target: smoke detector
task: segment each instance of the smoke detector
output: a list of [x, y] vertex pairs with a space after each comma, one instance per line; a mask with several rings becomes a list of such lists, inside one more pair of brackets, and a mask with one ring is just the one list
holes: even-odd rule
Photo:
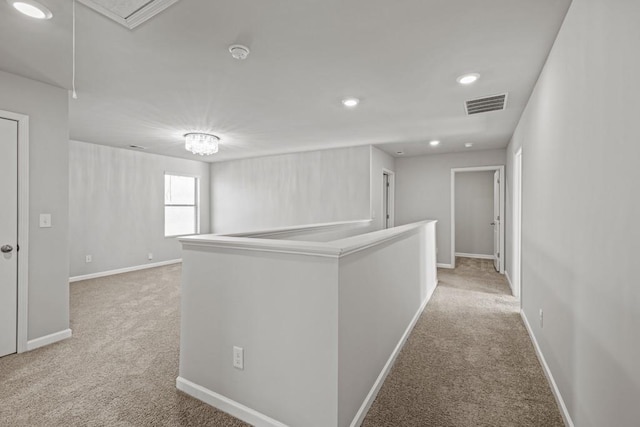
[[234, 59], [241, 60], [242, 60], [246, 59], [250, 52], [249, 48], [243, 45], [236, 44], [229, 47], [229, 51]]

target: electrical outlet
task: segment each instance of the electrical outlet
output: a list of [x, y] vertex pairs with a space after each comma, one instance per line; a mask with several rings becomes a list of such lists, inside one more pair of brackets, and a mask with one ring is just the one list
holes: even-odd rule
[[85, 262], [87, 263], [91, 263], [92, 261], [92, 255], [86, 255], [85, 258]]
[[539, 319], [540, 327], [543, 328], [543, 311], [541, 308], [539, 311]]
[[152, 253], [148, 253], [148, 260], [153, 260], [153, 255]]
[[234, 368], [241, 370], [245, 369], [244, 368], [244, 352], [243, 348], [235, 346], [233, 348], [233, 364]]

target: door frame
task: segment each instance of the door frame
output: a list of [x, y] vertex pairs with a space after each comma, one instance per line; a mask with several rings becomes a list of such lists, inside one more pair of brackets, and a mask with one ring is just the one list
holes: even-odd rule
[[28, 330], [28, 282], [29, 206], [29, 116], [22, 114], [0, 110], [0, 118], [16, 121], [18, 125], [18, 221], [18, 257], [17, 310], [17, 353], [27, 352]]
[[499, 251], [500, 256], [499, 265], [500, 267], [499, 272], [504, 275], [505, 261], [505, 233], [504, 235], [505, 227], [505, 165], [497, 165], [495, 166], [463, 167], [459, 168], [451, 168], [451, 206], [450, 210], [451, 214], [451, 237], [451, 268], [455, 268], [456, 265], [455, 254], [455, 177], [456, 173], [490, 171], [499, 171], [500, 175], [500, 205], [499, 209], [500, 213], [500, 228]]
[[[383, 178], [385, 174], [389, 176], [389, 183], [388, 204], [389, 218], [388, 225], [389, 223], [389, 228], [393, 228], [395, 225], [395, 172], [385, 168], [382, 168]], [[383, 185], [382, 200], [382, 206], [384, 207], [385, 190]], [[385, 218], [381, 218], [383, 219], [383, 225], [385, 225]], [[387, 214], [384, 211], [382, 214], [383, 215]]]
[[522, 299], [522, 233], [522, 147], [516, 151], [514, 156], [513, 193], [513, 217], [512, 222], [513, 244], [512, 252], [513, 262], [512, 292], [521, 305]]

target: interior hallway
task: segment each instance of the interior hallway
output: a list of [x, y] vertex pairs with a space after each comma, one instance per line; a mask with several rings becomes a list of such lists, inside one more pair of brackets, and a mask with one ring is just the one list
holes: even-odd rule
[[[178, 371], [180, 265], [174, 265], [71, 284], [71, 324], [74, 334], [71, 339], [24, 354], [0, 358], [0, 418], [7, 426], [159, 426], [241, 426], [245, 424], [176, 390], [175, 381]], [[502, 276], [494, 272], [490, 261], [460, 259], [456, 270], [439, 270], [440, 283], [364, 422], [363, 426], [563, 426], [561, 418], [528, 336], [519, 318], [517, 305]]]
[[459, 427], [472, 426], [565, 426], [526, 330], [520, 318], [518, 303], [511, 293], [505, 277], [495, 272], [492, 260], [457, 258], [456, 270], [438, 269], [439, 284], [380, 391], [362, 427], [401, 426]]

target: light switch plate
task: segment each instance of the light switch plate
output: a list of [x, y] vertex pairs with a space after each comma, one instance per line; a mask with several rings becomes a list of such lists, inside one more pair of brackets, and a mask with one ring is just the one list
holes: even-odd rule
[[52, 227], [51, 214], [46, 214], [42, 213], [44, 214], [40, 214], [39, 220], [39, 224], [40, 228], [48, 228]]
[[234, 368], [241, 370], [245, 369], [244, 368], [244, 352], [243, 348], [235, 346], [233, 348], [233, 364]]

